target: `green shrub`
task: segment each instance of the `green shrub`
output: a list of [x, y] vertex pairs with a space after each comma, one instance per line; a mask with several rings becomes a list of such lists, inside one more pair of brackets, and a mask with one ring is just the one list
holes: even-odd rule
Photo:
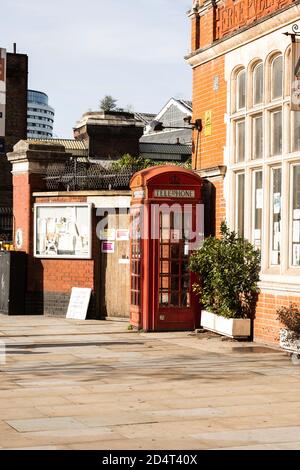
[[288, 307], [286, 307], [282, 306], [277, 309], [277, 319], [289, 330], [297, 334], [300, 334], [300, 312], [299, 308], [296, 304], [292, 303], [290, 303]]
[[204, 309], [227, 318], [245, 318], [250, 317], [255, 304], [258, 291], [257, 284], [259, 280], [260, 262], [260, 252], [250, 243], [246, 240], [237, 236], [236, 232], [230, 232], [224, 221], [221, 225], [221, 238], [210, 237], [205, 240], [202, 247], [193, 253], [190, 260], [190, 267], [191, 271], [199, 275], [200, 281], [194, 285], [194, 290], [199, 296], [199, 300]]

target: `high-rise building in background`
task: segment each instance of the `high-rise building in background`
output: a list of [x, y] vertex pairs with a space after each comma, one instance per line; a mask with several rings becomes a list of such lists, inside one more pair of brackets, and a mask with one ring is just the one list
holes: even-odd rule
[[48, 96], [44, 93], [40, 91], [32, 90], [28, 90], [27, 118], [27, 138], [52, 138], [53, 134], [54, 118], [54, 110], [48, 103]]

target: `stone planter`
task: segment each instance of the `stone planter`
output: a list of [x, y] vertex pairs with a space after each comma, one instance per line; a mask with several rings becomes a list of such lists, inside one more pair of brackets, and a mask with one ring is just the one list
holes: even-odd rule
[[300, 335], [298, 335], [292, 331], [285, 329], [281, 329], [280, 332], [280, 347], [290, 353], [293, 364], [298, 365], [300, 365]]
[[300, 354], [300, 336], [293, 332], [289, 330], [285, 329], [281, 329], [280, 332], [280, 347], [290, 352]]
[[204, 329], [215, 332], [219, 334], [227, 336], [233, 338], [246, 338], [250, 336], [251, 332], [251, 319], [228, 319], [202, 309], [201, 316], [201, 325]]

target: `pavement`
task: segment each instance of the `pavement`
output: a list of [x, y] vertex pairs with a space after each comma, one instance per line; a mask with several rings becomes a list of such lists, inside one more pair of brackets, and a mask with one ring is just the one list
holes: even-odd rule
[[127, 323], [110, 321], [81, 321], [35, 316], [11, 317], [0, 315], [0, 353], [5, 348], [5, 356], [0, 357], [0, 449], [135, 449], [159, 450], [222, 449], [300, 449], [300, 367], [293, 364], [285, 352], [248, 342], [238, 342], [207, 333], [198, 334], [185, 332], [167, 333], [140, 333], [127, 330]]

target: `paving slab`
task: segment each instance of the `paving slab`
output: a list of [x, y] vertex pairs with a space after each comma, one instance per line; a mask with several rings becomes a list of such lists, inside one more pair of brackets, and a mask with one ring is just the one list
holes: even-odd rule
[[300, 449], [300, 368], [292, 364], [288, 356], [282, 351], [248, 342], [224, 341], [216, 335], [206, 334], [195, 335], [187, 332], [143, 333], [128, 331], [126, 323], [109, 321], [74, 321], [58, 318], [31, 316], [11, 318], [0, 314], [0, 335], [7, 347], [6, 363], [0, 365], [0, 449], [158, 449]]

